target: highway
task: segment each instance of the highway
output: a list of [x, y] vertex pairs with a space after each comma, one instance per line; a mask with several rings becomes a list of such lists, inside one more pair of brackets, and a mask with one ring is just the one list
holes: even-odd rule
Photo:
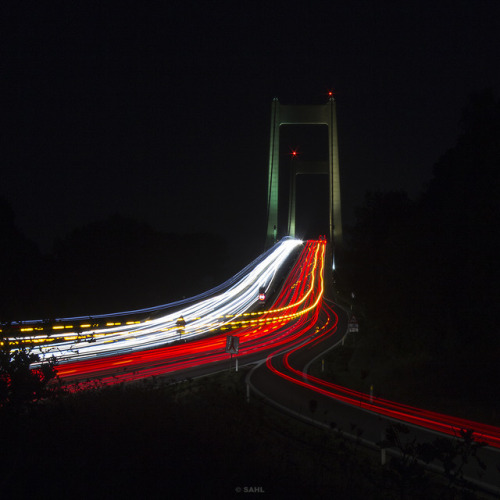
[[[348, 314], [325, 297], [323, 276], [326, 245], [324, 240], [302, 242], [286, 238], [222, 291], [189, 303], [184, 307], [141, 323], [91, 332], [94, 338], [40, 346], [37, 351], [45, 360], [57, 352], [59, 378], [67, 385], [98, 380], [104, 384], [129, 382], [152, 377], [185, 378], [203, 373], [213, 373], [229, 365], [229, 354], [225, 351], [227, 334], [240, 338], [237, 358], [241, 365], [254, 365], [246, 380], [255, 394], [267, 399], [284, 411], [326, 427], [349, 431], [353, 425], [363, 431], [363, 441], [373, 445], [380, 441], [386, 428], [395, 421], [407, 423], [419, 441], [431, 441], [438, 435], [458, 436], [463, 429], [473, 430], [475, 438], [488, 444], [481, 452], [487, 464], [500, 464], [500, 428], [421, 409], [364, 394], [309, 375], [306, 370], [313, 360], [339, 343], [347, 330]], [[300, 253], [270, 308], [256, 312], [259, 291], [263, 285], [269, 290], [275, 283], [276, 277], [293, 252], [300, 249]], [[494, 485], [496, 467], [492, 466], [483, 480]], [[180, 329], [176, 322], [181, 315], [187, 324]], [[473, 477], [477, 471], [467, 471]]]
[[[301, 245], [302, 250], [273, 305], [269, 310], [247, 313], [242, 312], [231, 317], [226, 313], [223, 333], [218, 332], [185, 342], [176, 342], [170, 345], [162, 345], [151, 348], [114, 352], [82, 358], [77, 354], [70, 359], [64, 357], [58, 368], [58, 375], [66, 383], [97, 379], [106, 384], [111, 384], [136, 380], [154, 376], [162, 376], [192, 369], [209, 366], [208, 371], [216, 371], [220, 369], [220, 363], [225, 363], [230, 359], [225, 350], [227, 333], [239, 337], [239, 350], [237, 358], [243, 363], [255, 362], [265, 358], [271, 350], [281, 346], [292, 346], [309, 334], [308, 326], [314, 323], [317, 307], [322, 297], [323, 287], [322, 273], [326, 242], [310, 242]], [[190, 329], [189, 316], [182, 312], [187, 321], [186, 329]], [[207, 323], [213, 324], [213, 312], [208, 319], [204, 318]], [[174, 332], [175, 340], [179, 340], [179, 334]], [[178, 318], [178, 313], [172, 316]]]
[[[207, 297], [203, 296], [181, 307], [177, 304], [165, 306], [154, 311], [149, 310], [149, 317], [143, 321], [108, 321], [104, 328], [88, 329], [84, 332], [65, 329], [63, 335], [39, 335], [25, 336], [25, 340], [43, 340], [43, 344], [34, 348], [33, 353], [39, 355], [41, 362], [53, 358], [61, 365], [89, 360], [97, 363], [108, 364], [113, 361], [102, 358], [161, 348], [179, 341], [191, 341], [221, 330], [224, 326], [252, 322], [253, 317], [263, 315], [252, 310], [259, 304], [259, 291], [264, 288], [267, 292], [272, 288], [281, 268], [302, 241], [293, 239], [284, 239], [261, 259], [257, 259], [238, 280], [231, 280], [231, 287], [226, 284], [225, 289], [212, 291]], [[56, 323], [68, 325], [68, 322], [82, 320], [82, 318], [66, 318]], [[122, 317], [126, 315], [130, 317], [132, 313], [121, 313]], [[135, 311], [135, 315], [145, 311]], [[39, 364], [32, 364], [35, 369]], [[194, 346], [190, 343], [188, 349]], [[181, 317], [182, 323], [178, 324]]]

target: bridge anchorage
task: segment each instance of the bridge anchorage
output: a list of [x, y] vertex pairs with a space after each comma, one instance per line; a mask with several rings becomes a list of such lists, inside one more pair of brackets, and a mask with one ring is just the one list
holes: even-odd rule
[[[328, 214], [320, 214], [329, 220], [324, 232], [334, 247], [342, 242], [342, 232], [339, 171], [336, 107], [335, 100], [332, 96], [326, 104], [314, 105], [286, 105], [280, 104], [277, 98], [273, 99], [271, 110], [270, 144], [268, 186], [267, 226], [266, 247], [272, 246], [280, 236], [296, 236], [297, 188], [297, 176], [301, 174], [320, 174], [326, 177], [325, 181], [328, 185]], [[323, 145], [325, 149], [328, 142], [328, 150], [324, 159], [305, 161], [299, 160], [296, 151], [292, 152], [292, 160], [289, 169], [290, 180], [288, 190], [288, 222], [282, 212], [287, 210], [280, 201], [280, 194], [286, 198], [286, 193], [283, 192], [283, 182], [280, 182], [280, 155], [282, 164], [286, 163], [283, 158], [283, 147], [280, 153], [280, 129], [281, 125], [321, 125], [326, 126], [327, 140]], [[310, 127], [314, 131], [324, 131], [325, 127]], [[279, 205], [281, 213], [278, 218]], [[319, 134], [322, 138], [326, 136]]]

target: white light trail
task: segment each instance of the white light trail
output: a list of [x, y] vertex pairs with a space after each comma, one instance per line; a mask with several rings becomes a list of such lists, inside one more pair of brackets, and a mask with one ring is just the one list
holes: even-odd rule
[[[88, 331], [84, 335], [93, 337], [91, 338], [60, 342], [34, 348], [33, 353], [39, 355], [42, 362], [53, 357], [61, 363], [88, 359], [163, 346], [181, 339], [190, 340], [213, 331], [248, 311], [259, 302], [258, 298], [260, 286], [269, 288], [277, 272], [297, 246], [303, 243], [299, 240], [286, 238], [274, 246], [263, 258], [254, 260], [254, 266], [247, 266], [244, 271], [238, 274], [239, 279], [222, 292], [207, 298], [201, 299], [179, 310], [141, 323]], [[176, 323], [181, 316], [185, 321], [185, 326], [181, 329]], [[36, 367], [39, 362], [31, 366]]]

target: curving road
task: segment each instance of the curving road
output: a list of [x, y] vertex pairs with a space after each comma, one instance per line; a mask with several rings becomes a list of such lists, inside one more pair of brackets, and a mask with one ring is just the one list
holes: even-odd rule
[[[217, 325], [217, 330], [222, 326], [226, 329], [226, 333], [217, 333], [184, 343], [178, 342], [147, 349], [129, 350], [125, 343], [120, 344], [125, 348], [116, 352], [113, 343], [104, 357], [102, 354], [82, 357], [81, 353], [76, 353], [72, 358], [62, 357], [58, 370], [59, 377], [67, 384], [87, 380], [98, 379], [104, 383], [110, 384], [130, 381], [155, 376], [161, 376], [191, 369], [210, 371], [221, 369], [219, 363], [228, 361], [229, 355], [225, 352], [227, 332], [239, 338], [238, 360], [247, 363], [264, 359], [271, 350], [281, 346], [291, 347], [309, 335], [308, 326], [316, 321], [316, 312], [323, 295], [323, 284], [322, 273], [326, 242], [312, 242], [304, 243], [302, 250], [285, 283], [271, 308], [266, 311], [225, 315], [226, 321], [221, 325]], [[199, 321], [213, 325], [213, 313], [211, 312]], [[192, 328], [191, 317], [184, 313], [187, 331]], [[108, 341], [119, 342], [112, 337], [103, 339], [102, 344]], [[179, 339], [178, 329], [175, 325], [175, 340]], [[297, 248], [297, 240], [287, 240], [292, 244]], [[252, 288], [252, 296], [257, 296], [256, 289]], [[178, 311], [172, 318], [178, 318]], [[183, 340], [189, 336], [183, 335]]]
[[[347, 328], [347, 313], [323, 297], [324, 288], [323, 273], [326, 244], [324, 240], [301, 242], [285, 239], [223, 291], [189, 304], [185, 307], [140, 324], [103, 331], [94, 330], [92, 339], [62, 342], [57, 347], [59, 362], [58, 375], [67, 384], [98, 379], [105, 384], [128, 382], [154, 376], [185, 377], [203, 373], [212, 373], [227, 365], [230, 356], [225, 352], [227, 332], [239, 338], [238, 360], [245, 364], [256, 364], [246, 380], [254, 391], [286, 411], [324, 426], [347, 430], [353, 425], [364, 430], [363, 440], [373, 444], [380, 441], [386, 428], [394, 421], [402, 421], [412, 426], [413, 433], [420, 441], [433, 440], [437, 434], [455, 436], [463, 429], [473, 429], [476, 438], [489, 444], [480, 451], [485, 461], [493, 465], [482, 480], [490, 490], [500, 493], [490, 484], [495, 484], [495, 464], [500, 463], [500, 428], [412, 407], [351, 390], [308, 375], [307, 368], [310, 362], [339, 343]], [[271, 288], [280, 269], [300, 244], [302, 250], [271, 308], [265, 311], [249, 311], [256, 305], [259, 289], [264, 286]], [[39, 347], [39, 352], [44, 358], [53, 354], [55, 345]], [[182, 315], [187, 324], [181, 329], [176, 321]], [[477, 471], [468, 469], [468, 474], [474, 478]], [[189, 342], [178, 342], [181, 337]]]
[[[143, 351], [163, 348], [180, 340], [191, 341], [214, 333], [229, 325], [251, 323], [254, 317], [262, 314], [252, 311], [259, 303], [259, 292], [262, 288], [267, 291], [272, 288], [281, 269], [295, 250], [303, 243], [299, 240], [285, 239], [278, 244], [262, 259], [257, 260], [238, 280], [223, 290], [211, 291], [210, 296], [201, 298], [183, 307], [162, 306], [165, 313], [156, 309], [156, 317], [150, 317], [144, 321], [112, 321], [107, 323], [105, 328], [86, 329], [85, 333], [74, 331], [66, 331], [59, 337], [53, 334], [23, 337], [27, 340], [44, 340], [44, 344], [34, 348], [33, 352], [39, 355], [41, 362], [54, 358], [61, 365], [91, 361], [98, 365], [117, 363], [116, 357], [121, 355], [139, 353]], [[70, 319], [59, 320], [66, 325]], [[80, 326], [89, 327], [89, 323]], [[40, 364], [33, 364], [35, 368]]]
[[[358, 430], [362, 431], [361, 441], [370, 446], [379, 449], [377, 444], [384, 439], [386, 429], [396, 422], [404, 422], [412, 430], [406, 438], [410, 442], [414, 437], [419, 442], [431, 442], [438, 436], [459, 437], [462, 430], [472, 430], [474, 439], [488, 445], [478, 451], [478, 456], [487, 466], [486, 472], [482, 471], [476, 462], [469, 461], [464, 470], [467, 478], [486, 491], [500, 496], [500, 475], [497, 468], [500, 463], [500, 428], [423, 409], [413, 407], [388, 400], [374, 397], [312, 376], [307, 373], [309, 365], [327, 351], [338, 345], [347, 330], [348, 315], [344, 310], [325, 299], [317, 309], [315, 322], [308, 325], [309, 335], [304, 335], [294, 347], [282, 347], [269, 354], [265, 361], [259, 363], [248, 373], [247, 382], [253, 392], [266, 399], [283, 411], [327, 429], [337, 429], [348, 435]], [[430, 464], [438, 470], [439, 464]]]

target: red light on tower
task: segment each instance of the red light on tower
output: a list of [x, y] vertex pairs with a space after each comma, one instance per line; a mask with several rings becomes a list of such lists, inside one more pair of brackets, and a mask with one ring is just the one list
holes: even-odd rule
[[296, 150], [292, 150], [290, 154], [293, 160], [294, 159], [298, 157], [298, 152]]

